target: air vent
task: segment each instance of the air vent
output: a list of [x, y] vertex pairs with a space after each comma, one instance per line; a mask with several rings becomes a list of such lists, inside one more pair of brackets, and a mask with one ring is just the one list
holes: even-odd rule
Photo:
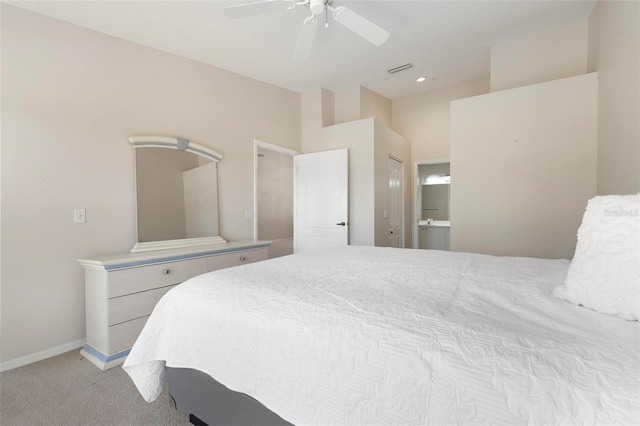
[[392, 74], [393, 74], [412, 68], [414, 65], [412, 63], [409, 63], [393, 68], [387, 70], [387, 73]]

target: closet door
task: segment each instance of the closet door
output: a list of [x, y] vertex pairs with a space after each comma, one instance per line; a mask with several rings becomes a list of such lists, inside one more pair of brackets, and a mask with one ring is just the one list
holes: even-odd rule
[[403, 163], [390, 155], [388, 168], [389, 172], [389, 231], [390, 247], [401, 248], [404, 246], [403, 241]]

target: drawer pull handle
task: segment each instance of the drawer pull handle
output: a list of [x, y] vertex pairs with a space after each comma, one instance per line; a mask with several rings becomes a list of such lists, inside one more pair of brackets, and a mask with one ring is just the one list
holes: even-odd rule
[[246, 259], [246, 257], [242, 256], [240, 257], [240, 261], [245, 261]]
[[170, 271], [169, 269], [165, 269], [161, 272], [165, 275], [167, 275], [171, 272]]

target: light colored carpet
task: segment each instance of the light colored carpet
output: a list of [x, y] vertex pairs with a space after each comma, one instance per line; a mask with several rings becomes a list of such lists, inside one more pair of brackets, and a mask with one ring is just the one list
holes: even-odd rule
[[108, 426], [141, 425], [190, 425], [187, 416], [175, 410], [173, 402], [166, 390], [155, 402], [148, 403], [141, 397], [128, 375], [118, 366], [106, 371], [100, 370], [80, 355], [78, 349], [52, 358], [6, 372], [0, 373], [0, 422], [1, 426], [26, 425], [102, 425]]

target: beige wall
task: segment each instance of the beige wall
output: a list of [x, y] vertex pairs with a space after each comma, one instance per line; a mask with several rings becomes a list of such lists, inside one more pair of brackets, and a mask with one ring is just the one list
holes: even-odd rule
[[450, 151], [450, 104], [452, 100], [465, 98], [482, 94], [489, 92], [489, 78], [481, 79], [462, 84], [398, 99], [392, 100], [392, 129], [411, 142], [412, 148], [412, 161], [422, 162], [426, 161], [448, 159]]
[[368, 118], [376, 118], [388, 127], [391, 127], [392, 109], [392, 101], [389, 99], [371, 90], [361, 86], [355, 86], [335, 93], [334, 99], [335, 105], [334, 109], [335, 113], [335, 124], [336, 124]]
[[392, 104], [391, 100], [364, 87], [360, 87], [360, 119], [371, 118], [375, 118], [388, 127], [391, 127], [391, 118]]
[[347, 89], [335, 92], [335, 124], [339, 124], [347, 122], [354, 121], [361, 119], [361, 114], [360, 107], [361, 101], [360, 92], [361, 94], [360, 86], [356, 86]]
[[[226, 71], [117, 39], [2, 4], [2, 213], [2, 304], [1, 308], [2, 342], [0, 358], [5, 362], [55, 348], [63, 349], [84, 339], [84, 276], [75, 258], [128, 251], [135, 242], [134, 153], [126, 138], [134, 133], [182, 136], [212, 147], [225, 156], [219, 164], [220, 234], [230, 240], [253, 238], [253, 221], [244, 218], [244, 210], [253, 208], [253, 140], [257, 138], [300, 151], [301, 124], [300, 95]], [[87, 224], [73, 224], [73, 208], [87, 208]]]
[[596, 194], [597, 79], [596, 73], [579, 76], [502, 91], [452, 102], [451, 107], [451, 250], [501, 255], [549, 258], [572, 258], [575, 249], [576, 235], [588, 199]]
[[335, 124], [335, 100], [334, 93], [323, 88], [317, 88], [305, 91], [301, 95], [301, 130], [302, 144], [306, 143], [311, 144], [320, 143], [321, 135], [321, 128]]
[[491, 91], [503, 90], [562, 78], [587, 73], [587, 34], [588, 26], [586, 20], [582, 20], [551, 30], [497, 44], [491, 47]]
[[293, 156], [266, 149], [258, 148], [258, 173], [257, 177], [258, 191], [258, 240], [272, 240], [288, 238], [293, 238]]
[[598, 194], [631, 194], [640, 192], [640, 3], [636, 1], [599, 1], [596, 6], [589, 20], [589, 70], [598, 72], [598, 87], [599, 91], [598, 108]]

